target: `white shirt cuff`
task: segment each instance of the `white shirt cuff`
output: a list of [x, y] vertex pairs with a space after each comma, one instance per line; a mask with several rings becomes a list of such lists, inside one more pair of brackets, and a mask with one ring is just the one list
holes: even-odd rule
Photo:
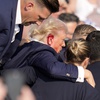
[[84, 68], [81, 66], [77, 66], [78, 70], [78, 77], [76, 81], [77, 82], [84, 82]]

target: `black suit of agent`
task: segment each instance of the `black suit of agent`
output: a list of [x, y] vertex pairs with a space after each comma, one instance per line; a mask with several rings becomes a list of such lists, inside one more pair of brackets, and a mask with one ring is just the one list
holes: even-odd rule
[[96, 88], [100, 93], [100, 61], [96, 61], [96, 62], [90, 64], [87, 68], [88, 69], [91, 71], [94, 77], [94, 79], [96, 84]]
[[100, 96], [97, 90], [88, 84], [87, 81], [86, 81], [82, 83], [76, 83], [62, 80], [54, 79], [50, 77], [46, 77], [46, 75], [45, 75], [39, 71], [37, 71], [38, 77], [34, 85], [33, 85], [32, 89], [34, 92], [36, 96], [37, 100], [100, 100]]
[[[19, 34], [18, 32], [15, 38], [15, 41], [11, 43], [13, 35], [14, 35], [15, 23], [16, 13], [18, 0], [0, 0], [0, 73], [2, 74], [6, 71], [8, 70], [3, 70], [3, 66], [6, 62], [10, 60], [12, 55], [14, 54], [20, 42], [22, 37], [23, 27], [22, 25], [19, 25], [20, 30]], [[34, 69], [32, 69], [32, 68], [28, 66], [28, 69], [27, 66], [24, 66], [26, 67], [19, 69], [18, 67], [18, 70], [20, 70], [24, 73], [25, 73], [26, 76], [29, 77], [28, 80], [27, 79], [28, 84], [31, 83], [33, 84], [34, 80], [35, 77], [34, 76], [35, 72], [34, 74]], [[31, 73], [30, 76], [27, 74], [30, 73]], [[33, 76], [34, 78], [32, 78]]]
[[2, 58], [8, 49], [11, 43], [12, 38], [14, 33], [15, 23], [16, 13], [17, 5], [17, 1], [19, 0], [1, 0], [0, 3], [0, 59], [2, 59]]

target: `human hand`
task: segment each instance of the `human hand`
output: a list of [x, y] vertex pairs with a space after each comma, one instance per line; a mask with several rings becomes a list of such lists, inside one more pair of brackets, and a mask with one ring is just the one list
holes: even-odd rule
[[85, 77], [87, 82], [92, 86], [95, 87], [95, 82], [92, 74], [91, 71], [90, 71], [86, 69], [83, 70], [85, 70], [84, 73], [85, 71], [85, 76], [83, 77]]

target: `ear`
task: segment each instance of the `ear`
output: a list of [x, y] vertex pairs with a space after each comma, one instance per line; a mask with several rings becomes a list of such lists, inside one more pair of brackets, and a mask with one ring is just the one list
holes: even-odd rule
[[54, 35], [50, 34], [47, 36], [47, 44], [50, 45], [52, 44], [54, 37]]
[[86, 58], [85, 59], [82, 63], [81, 65], [85, 68], [87, 68], [87, 67], [89, 63], [89, 58], [88, 57]]
[[33, 2], [27, 2], [25, 6], [25, 10], [27, 11], [32, 9], [34, 5]]

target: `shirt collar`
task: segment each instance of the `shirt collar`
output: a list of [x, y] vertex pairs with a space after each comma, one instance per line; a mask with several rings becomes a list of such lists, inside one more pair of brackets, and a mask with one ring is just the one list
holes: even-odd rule
[[38, 42], [44, 44], [45, 44], [45, 43], [36, 39], [32, 38], [29, 40]]
[[21, 12], [20, 8], [21, 10], [20, 4], [20, 0], [18, 0], [17, 9], [16, 15], [16, 19], [15, 24], [21, 24], [22, 22], [21, 16]]

